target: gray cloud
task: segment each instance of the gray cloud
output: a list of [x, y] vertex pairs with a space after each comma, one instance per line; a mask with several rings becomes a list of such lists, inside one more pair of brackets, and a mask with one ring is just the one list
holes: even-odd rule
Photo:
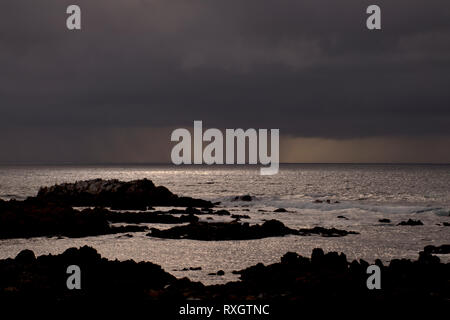
[[371, 33], [365, 29], [365, 8], [373, 2], [354, 0], [341, 1], [327, 0], [271, 0], [183, 1], [179, 0], [75, 1], [82, 9], [83, 31], [71, 32], [65, 29], [66, 7], [74, 1], [40, 0], [38, 4], [30, 0], [3, 0], [0, 5], [2, 16], [0, 20], [0, 126], [19, 130], [24, 127], [45, 128], [59, 127], [104, 129], [187, 126], [199, 118], [208, 127], [255, 127], [280, 128], [283, 133], [295, 136], [339, 139], [379, 136], [449, 136], [450, 131], [450, 7], [445, 0], [420, 1], [416, 0], [376, 1], [382, 7], [383, 31]]

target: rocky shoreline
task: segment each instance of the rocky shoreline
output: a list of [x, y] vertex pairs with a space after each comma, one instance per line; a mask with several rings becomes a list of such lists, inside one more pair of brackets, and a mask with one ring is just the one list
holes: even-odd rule
[[[322, 249], [314, 249], [310, 258], [291, 252], [286, 253], [277, 264], [266, 265], [260, 264], [235, 272], [240, 275], [240, 281], [217, 285], [206, 286], [198, 282], [193, 282], [186, 278], [178, 279], [151, 262], [111, 261], [101, 257], [95, 249], [86, 246], [81, 248], [71, 248], [58, 255], [47, 255], [36, 257], [31, 250], [23, 250], [13, 259], [0, 260], [0, 300], [5, 301], [20, 301], [37, 297], [54, 303], [94, 299], [101, 299], [139, 302], [152, 301], [184, 301], [189, 300], [212, 301], [295, 301], [299, 302], [344, 300], [374, 303], [403, 300], [429, 302], [448, 303], [450, 296], [450, 264], [440, 263], [439, 258], [424, 250], [416, 261], [404, 260], [392, 260], [389, 265], [384, 266], [379, 260], [375, 261], [381, 270], [382, 290], [368, 290], [366, 284], [368, 263], [363, 260], [348, 262], [345, 254], [333, 252], [324, 253]], [[69, 265], [78, 265], [81, 271], [81, 290], [68, 290], [66, 286], [67, 275], [66, 270]]]
[[[205, 200], [178, 196], [161, 186], [155, 186], [152, 181], [146, 179], [127, 182], [112, 180], [95, 179], [40, 188], [36, 197], [30, 197], [23, 201], [10, 200], [6, 201], [0, 200], [0, 239], [17, 238], [26, 238], [43, 236], [54, 237], [82, 237], [121, 233], [147, 231], [148, 227], [135, 225], [144, 223], [175, 224], [190, 223], [186, 225], [176, 226], [167, 230], [151, 229], [148, 235], [152, 237], [178, 239], [187, 239], [217, 241], [222, 240], [242, 240], [259, 239], [267, 237], [280, 237], [288, 235], [318, 235], [326, 237], [340, 237], [357, 232], [319, 227], [295, 230], [287, 227], [279, 220], [269, 220], [260, 225], [251, 225], [247, 223], [240, 223], [240, 219], [249, 219], [248, 215], [231, 214], [225, 209], [214, 210], [215, 204]], [[203, 215], [231, 216], [235, 221], [214, 223], [199, 222], [199, 216]], [[247, 195], [235, 198], [236, 200], [251, 201], [253, 197]], [[154, 210], [153, 206], [174, 207], [166, 211]], [[113, 226], [109, 223], [125, 223], [133, 225]], [[279, 208], [274, 212], [287, 212], [284, 208]], [[89, 207], [81, 210], [74, 209], [74, 207]]]
[[[436, 254], [449, 254], [450, 245], [424, 247], [416, 261], [406, 260], [392, 260], [386, 267], [377, 259], [382, 276], [382, 290], [368, 290], [366, 283], [368, 262], [361, 260], [348, 262], [345, 254], [333, 252], [324, 253], [322, 249], [314, 249], [310, 258], [291, 252], [286, 253], [279, 262], [269, 265], [258, 264], [251, 267], [232, 272], [240, 276], [240, 281], [217, 285], [207, 285], [184, 278], [178, 279], [152, 262], [112, 261], [102, 258], [92, 247], [72, 248], [59, 255], [48, 255], [37, 257], [31, 250], [22, 250], [15, 259], [0, 260], [0, 301], [20, 301], [39, 298], [53, 303], [91, 300], [100, 298], [106, 301], [207, 301], [293, 301], [297, 302], [342, 300], [356, 302], [360, 301], [372, 303], [401, 300], [406, 301], [430, 301], [444, 304], [450, 302], [450, 264], [441, 263]], [[208, 201], [175, 195], [164, 187], [157, 187], [149, 180], [137, 180], [129, 182], [96, 179], [41, 188], [36, 197], [30, 197], [23, 201], [0, 201], [0, 239], [37, 237], [44, 236], [80, 237], [150, 231], [146, 236], [170, 239], [189, 239], [207, 241], [242, 240], [260, 239], [268, 237], [301, 236], [342, 237], [358, 233], [341, 229], [320, 227], [293, 229], [276, 220], [266, 220], [258, 225], [239, 221], [251, 216], [240, 214], [234, 214]], [[78, 265], [82, 271], [82, 290], [68, 290], [66, 286], [68, 265]], [[206, 222], [199, 219], [205, 215], [235, 220], [228, 222]], [[149, 228], [143, 223], [170, 224], [176, 225], [167, 229]], [[420, 228], [422, 222], [411, 219], [398, 224]], [[254, 201], [253, 197], [246, 195], [237, 197], [233, 201]], [[154, 210], [153, 206], [172, 207], [166, 211]], [[282, 207], [273, 211], [282, 214], [288, 211]], [[212, 274], [219, 276], [225, 274], [222, 269]], [[380, 223], [390, 223], [389, 219], [379, 219]], [[88, 207], [79, 210], [73, 207]], [[349, 219], [338, 215], [338, 219]], [[118, 227], [114, 223], [126, 224]]]

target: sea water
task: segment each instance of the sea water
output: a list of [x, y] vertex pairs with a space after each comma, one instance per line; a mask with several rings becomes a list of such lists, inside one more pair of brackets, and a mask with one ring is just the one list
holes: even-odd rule
[[[450, 244], [450, 227], [443, 226], [443, 222], [450, 222], [450, 165], [353, 165], [307, 164], [301, 165], [282, 165], [278, 174], [271, 176], [261, 176], [257, 167], [237, 166], [187, 166], [181, 167], [164, 165], [138, 166], [0, 166], [0, 199], [20, 199], [35, 195], [40, 187], [61, 183], [95, 178], [129, 180], [148, 178], [178, 194], [220, 202], [220, 206], [235, 214], [249, 215], [251, 219], [244, 219], [252, 224], [271, 219], [278, 219], [291, 228], [332, 227], [359, 232], [361, 234], [335, 238], [315, 236], [287, 236], [245, 241], [208, 241], [157, 239], [146, 236], [146, 232], [136, 233], [131, 237], [119, 234], [75, 239], [38, 237], [39, 238], [0, 240], [0, 258], [13, 257], [23, 249], [31, 249], [38, 255], [51, 253], [58, 254], [70, 247], [88, 245], [97, 249], [101, 255], [109, 259], [149, 261], [159, 264], [167, 271], [178, 277], [185, 277], [208, 284], [225, 282], [238, 279], [232, 272], [261, 262], [267, 264], [276, 262], [289, 250], [309, 257], [313, 248], [320, 247], [327, 251], [344, 252], [349, 259], [363, 259], [371, 262], [378, 258], [385, 262], [398, 258], [416, 259], [420, 250], [427, 245]], [[399, 222], [410, 218], [422, 220], [424, 226], [396, 226]], [[252, 202], [234, 201], [234, 197], [243, 194], [255, 196]], [[212, 215], [213, 221], [231, 221], [230, 217], [219, 217]], [[212, 276], [207, 274], [224, 270], [225, 276]], [[152, 227], [167, 228], [173, 225], [147, 224]], [[274, 213], [274, 209], [284, 207], [288, 212]], [[438, 255], [444, 262], [450, 261], [449, 255]], [[197, 271], [182, 271], [190, 267], [202, 267]], [[392, 223], [379, 223], [380, 218], [390, 219]], [[201, 220], [205, 220], [210, 216], [201, 216]]]

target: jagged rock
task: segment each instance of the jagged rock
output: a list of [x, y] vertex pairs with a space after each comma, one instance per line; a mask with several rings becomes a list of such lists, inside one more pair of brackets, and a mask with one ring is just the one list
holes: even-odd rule
[[403, 221], [398, 224], [398, 225], [405, 226], [414, 226], [423, 225], [422, 221], [418, 220], [408, 219], [407, 221]]
[[[34, 258], [34, 253], [28, 250], [19, 254], [16, 259], [0, 260], [0, 295], [3, 303], [7, 297], [14, 298], [23, 303], [27, 298], [33, 301], [45, 298], [55, 302], [63, 300], [78, 299], [85, 297], [87, 301], [91, 299], [113, 299], [119, 296], [121, 300], [132, 300], [138, 297], [144, 298], [144, 292], [151, 290], [162, 290], [167, 286], [177, 281], [175, 277], [167, 273], [159, 266], [149, 262], [143, 262], [137, 263], [131, 260], [121, 262], [117, 261], [110, 261], [102, 258], [95, 249], [86, 246], [81, 248], [69, 248], [64, 253], [55, 256], [49, 255]], [[82, 278], [82, 292], [75, 290], [67, 290], [66, 283], [67, 277], [66, 270], [69, 265], [76, 265], [80, 267]], [[16, 288], [14, 295], [9, 295], [5, 289], [12, 286]], [[28, 262], [24, 264], [23, 258]]]
[[[241, 281], [207, 286], [197, 282], [193, 282], [186, 278], [178, 279], [167, 273], [159, 266], [149, 262], [119, 261], [110, 261], [101, 257], [94, 248], [84, 247], [79, 249], [71, 248], [56, 256], [48, 255], [35, 258], [32, 252], [20, 253], [16, 259], [0, 260], [0, 296], [3, 302], [11, 302], [44, 301], [51, 304], [63, 302], [71, 304], [89, 301], [115, 303], [146, 303], [150, 301], [183, 303], [187, 300], [213, 301], [214, 302], [255, 300], [259, 301], [294, 302], [296, 306], [301, 301], [304, 306], [315, 302], [321, 305], [331, 302], [361, 304], [369, 306], [388, 303], [400, 304], [401, 308], [412, 301], [420, 305], [430, 302], [444, 306], [448, 305], [450, 276], [450, 264], [440, 263], [438, 258], [423, 252], [417, 261], [393, 259], [386, 267], [379, 260], [374, 263], [382, 269], [382, 290], [374, 291], [368, 290], [366, 284], [368, 263], [363, 260], [348, 262], [344, 253], [330, 252], [326, 253], [320, 248], [314, 249], [310, 259], [292, 252], [286, 253], [279, 263], [265, 265], [260, 263], [232, 273], [240, 275]], [[66, 269], [68, 265], [78, 265], [82, 272], [82, 290], [68, 290], [65, 284], [67, 279]], [[226, 274], [222, 269], [209, 275], [216, 276]], [[187, 271], [199, 268], [183, 268]]]
[[166, 188], [162, 186], [155, 186], [151, 180], [144, 179], [125, 182], [117, 180], [111, 180], [93, 179], [95, 180], [80, 181], [73, 183], [66, 183], [49, 187], [44, 187], [39, 190], [37, 197], [38, 200], [49, 203], [50, 202], [73, 206], [96, 206], [111, 207], [117, 210], [145, 210], [149, 207], [154, 206], [206, 207], [209, 208], [214, 206], [208, 201], [186, 197], [180, 197], [172, 193]]

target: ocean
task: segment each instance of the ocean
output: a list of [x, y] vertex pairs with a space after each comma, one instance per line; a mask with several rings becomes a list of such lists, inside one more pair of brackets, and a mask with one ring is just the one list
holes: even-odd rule
[[[158, 239], [146, 236], [146, 232], [136, 233], [131, 238], [120, 234], [72, 239], [40, 237], [36, 238], [0, 240], [0, 259], [13, 257], [24, 249], [32, 249], [36, 255], [61, 253], [67, 248], [88, 245], [96, 248], [101, 255], [110, 259], [148, 261], [161, 265], [165, 270], [180, 278], [185, 277], [208, 284], [221, 283], [239, 279], [232, 272], [261, 262], [267, 264], [276, 262], [289, 250], [309, 257], [312, 249], [318, 247], [328, 251], [344, 252], [349, 259], [363, 259], [370, 262], [379, 259], [385, 262], [398, 258], [416, 259], [424, 246], [448, 244], [450, 240], [450, 228], [442, 224], [450, 221], [450, 165], [368, 165], [346, 164], [287, 164], [281, 166], [278, 175], [264, 176], [259, 175], [259, 167], [237, 166], [190, 166], [178, 167], [169, 165], [111, 166], [0, 166], [0, 199], [21, 199], [36, 195], [39, 187], [94, 178], [128, 180], [147, 178], [177, 194], [221, 202], [219, 206], [228, 210], [233, 214], [249, 215], [250, 219], [242, 220], [252, 224], [271, 219], [278, 219], [290, 228], [331, 227], [359, 232], [359, 234], [335, 238], [315, 236], [291, 236], [241, 241], [209, 241]], [[410, 219], [420, 219], [424, 226], [397, 226], [398, 222]], [[234, 197], [245, 194], [255, 196], [252, 202], [234, 201]], [[230, 217], [210, 216], [216, 221], [231, 221]], [[161, 229], [174, 226], [170, 225], [147, 224]], [[212, 276], [219, 270], [225, 270], [225, 276]], [[381, 218], [390, 219], [392, 223], [379, 223]], [[450, 258], [439, 254], [442, 261], [449, 262]], [[272, 212], [278, 208], [285, 208], [288, 212]], [[183, 270], [191, 267], [201, 267], [201, 270]], [[209, 216], [200, 216], [205, 221]]]

